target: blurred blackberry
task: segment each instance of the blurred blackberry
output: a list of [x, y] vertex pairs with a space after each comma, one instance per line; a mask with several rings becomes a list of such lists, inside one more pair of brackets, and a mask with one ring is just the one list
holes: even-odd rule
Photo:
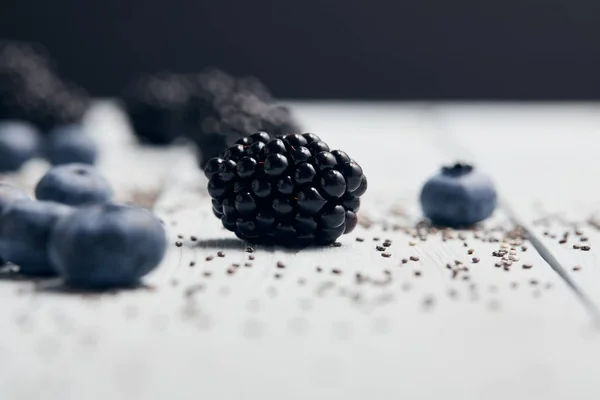
[[195, 76], [195, 84], [190, 105], [189, 119], [194, 127], [190, 131], [190, 139], [198, 145], [200, 152], [200, 163], [203, 167], [208, 160], [219, 155], [226, 147], [230, 146], [238, 139], [257, 131], [265, 131], [273, 135], [278, 135], [299, 132], [300, 128], [290, 113], [289, 109], [277, 103], [265, 85], [257, 79], [252, 77], [234, 78], [218, 70], [209, 70]]
[[213, 212], [222, 222], [225, 228], [235, 233], [239, 238], [252, 242], [279, 244], [292, 247], [316, 244], [330, 244], [343, 234], [351, 232], [356, 227], [360, 198], [367, 188], [367, 181], [360, 166], [345, 153], [338, 150], [330, 151], [328, 145], [313, 134], [290, 134], [276, 138], [263, 131], [243, 138], [224, 152], [221, 156], [208, 161], [204, 171], [209, 180], [208, 190], [212, 200]]
[[71, 83], [63, 81], [57, 74], [53, 64], [42, 48], [29, 44], [19, 42], [5, 41], [0, 43], [0, 119], [22, 120], [27, 121], [35, 125], [44, 133], [57, 126], [68, 124], [80, 123], [89, 105], [89, 97], [85, 91]]
[[191, 81], [185, 76], [173, 74], [158, 74], [160, 75], [142, 77], [125, 90], [122, 99], [134, 131], [141, 140], [151, 144], [161, 145], [170, 143], [177, 138], [186, 135], [186, 115], [190, 100], [191, 92]]

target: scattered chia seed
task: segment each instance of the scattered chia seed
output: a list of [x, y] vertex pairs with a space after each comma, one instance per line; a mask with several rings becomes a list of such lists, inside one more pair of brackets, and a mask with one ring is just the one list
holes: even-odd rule
[[378, 237], [373, 237], [373, 241], [378, 241], [381, 239]]
[[358, 237], [357, 236], [355, 240], [358, 242], [364, 242], [364, 238]]
[[275, 275], [274, 273], [274, 277], [275, 279], [279, 279], [283, 276], [280, 274], [276, 273]]
[[231, 268], [230, 268], [226, 270], [226, 273], [229, 275], [231, 275], [235, 273], [235, 269]]
[[494, 266], [498, 268], [502, 267], [502, 263], [495, 263]]
[[319, 273], [323, 272], [322, 271], [322, 268], [320, 267], [316, 267], [316, 271]]
[[244, 267], [252, 267], [252, 263], [248, 262], [246, 262], [245, 264], [244, 262]]
[[414, 274], [416, 277], [420, 277], [422, 275], [421, 271], [417, 271], [419, 270], [415, 271], [414, 270]]
[[196, 264], [196, 262], [194, 261], [190, 261], [189, 265], [190, 267], [194, 267]]
[[231, 266], [235, 268], [239, 268], [240, 266], [240, 264], [238, 263], [233, 263]]
[[588, 251], [592, 248], [589, 246], [581, 246], [580, 250], [581, 249], [583, 251]]
[[527, 251], [528, 247], [524, 245], [522, 247], [521, 245], [521, 249], [523, 252]]
[[472, 249], [470, 249], [466, 252], [470, 255], [472, 255], [473, 254], [475, 250], [471, 248]]
[[406, 264], [408, 261], [408, 259], [404, 258], [401, 260], [402, 264]]
[[383, 246], [385, 247], [389, 247], [393, 244], [392, 243], [388, 238], [385, 242], [384, 240]]
[[581, 270], [581, 266], [574, 266], [573, 269], [573, 271], [579, 271]]
[[472, 260], [473, 263], [479, 263], [480, 259], [481, 258], [475, 257], [473, 257]]
[[214, 260], [213, 259], [214, 257], [212, 255], [208, 255], [210, 256], [207, 256], [205, 260], [208, 261]]
[[250, 246], [246, 247], [245, 251], [248, 253], [252, 253], [254, 252], [254, 248]]
[[183, 235], [180, 234], [176, 236], [178, 237], [176, 238], [183, 239]]
[[566, 239], [562, 239], [557, 243], [562, 244], [564, 244], [568, 241]]
[[468, 243], [466, 242], [464, 242], [463, 245], [463, 247], [468, 247]]
[[580, 246], [576, 244], [575, 243], [572, 247], [574, 248], [572, 249], [580, 249]]
[[531, 281], [530, 279], [530, 283], [532, 286], [536, 286], [538, 283], [538, 281], [534, 279], [532, 279]]
[[282, 269], [286, 267], [284, 263], [282, 261], [278, 261], [276, 264], [276, 267], [280, 269]]
[[392, 254], [388, 252], [383, 252], [385, 253], [381, 253], [381, 256], [385, 258], [387, 258], [391, 257]]
[[583, 242], [587, 242], [589, 240], [588, 237], [582, 237], [584, 236], [580, 237], [580, 241]]
[[447, 270], [448, 269], [452, 269], [452, 265], [448, 263], [446, 265]]
[[339, 269], [334, 269], [330, 272], [332, 272], [332, 274], [339, 275], [343, 272]]
[[338, 242], [334, 242], [332, 245], [332, 247], [341, 247], [342, 245], [342, 243]]
[[524, 269], [530, 269], [534, 266], [530, 264], [523, 264], [522, 267]]
[[175, 244], [176, 247], [182, 247], [183, 245], [184, 244], [180, 241], [176, 241]]
[[410, 256], [410, 258], [409, 256], [410, 260], [415, 261], [419, 261], [419, 257], [417, 256]]
[[381, 246], [377, 245], [379, 246], [376, 246], [376, 250], [382, 252], [386, 250], [385, 247]]
[[197, 237], [196, 236], [192, 236], [191, 235], [190, 240], [194, 242], [197, 241]]
[[213, 274], [209, 271], [205, 271], [203, 274], [204, 277], [209, 277]]
[[225, 257], [225, 253], [222, 251], [218, 251], [217, 254], [217, 256], [222, 258]]
[[251, 255], [249, 255], [248, 258], [250, 260], [255, 260], [255, 256]]

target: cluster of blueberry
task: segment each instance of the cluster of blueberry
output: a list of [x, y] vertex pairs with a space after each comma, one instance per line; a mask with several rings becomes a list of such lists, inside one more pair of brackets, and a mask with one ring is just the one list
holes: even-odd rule
[[89, 105], [89, 97], [84, 90], [72, 83], [66, 81], [56, 73], [52, 61], [45, 53], [43, 49], [32, 44], [10, 41], [0, 42], [0, 120], [19, 120], [31, 123], [44, 133], [60, 126], [75, 124], [80, 122]]
[[147, 210], [133, 205], [120, 205], [112, 202], [112, 189], [106, 180], [91, 166], [83, 164], [68, 164], [51, 168], [35, 187], [36, 200], [32, 200], [20, 190], [7, 184], [0, 183], [0, 258], [18, 265], [23, 275], [61, 275], [68, 285], [86, 288], [105, 288], [137, 285], [142, 277], [154, 269], [161, 262], [166, 250], [166, 233], [160, 220]]
[[209, 160], [204, 171], [208, 180], [208, 191], [213, 200], [213, 211], [216, 217], [220, 218], [225, 228], [233, 232], [242, 239], [254, 242], [274, 243], [291, 246], [333, 243], [342, 234], [351, 232], [356, 227], [360, 198], [367, 190], [367, 180], [360, 166], [343, 151], [336, 150], [330, 151], [329, 146], [316, 135], [309, 133], [273, 137], [265, 132], [259, 132], [239, 140], [219, 157]]
[[39, 156], [44, 156], [54, 165], [73, 162], [94, 163], [96, 156], [96, 148], [91, 138], [85, 135], [81, 126], [81, 121], [89, 103], [89, 98], [84, 91], [60, 78], [53, 69], [51, 60], [33, 45], [17, 42], [0, 42], [0, 172], [9, 172], [18, 170], [29, 159]]
[[37, 129], [31, 124], [21, 121], [0, 121], [0, 173], [17, 171], [29, 160], [36, 157], [44, 157], [53, 165], [60, 165], [74, 163], [94, 164], [97, 157], [97, 148], [92, 138], [85, 133], [81, 125], [66, 125], [55, 128], [45, 135], [40, 135]]
[[221, 71], [210, 69], [197, 74], [162, 74], [140, 78], [125, 91], [122, 97], [124, 105], [135, 132], [142, 140], [154, 144], [167, 144], [178, 138], [185, 137], [195, 143], [199, 150], [200, 164], [204, 166], [210, 158], [218, 156], [222, 150], [244, 136], [262, 130], [275, 134], [298, 132], [299, 128], [288, 109], [276, 101], [264, 84], [252, 77], [236, 78]]

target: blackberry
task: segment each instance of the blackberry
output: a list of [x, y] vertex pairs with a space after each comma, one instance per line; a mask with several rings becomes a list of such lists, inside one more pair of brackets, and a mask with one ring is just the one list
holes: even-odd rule
[[128, 87], [122, 96], [123, 104], [128, 115], [135, 134], [142, 140], [150, 144], [161, 145], [168, 144], [177, 138], [184, 135], [186, 130], [185, 123], [186, 108], [189, 104], [191, 92], [190, 88], [191, 82], [183, 76], [172, 74], [158, 74], [160, 75], [142, 77]]
[[199, 162], [203, 167], [209, 159], [217, 156], [226, 148], [239, 139], [255, 131], [263, 130], [273, 134], [299, 132], [298, 126], [292, 117], [290, 111], [275, 100], [265, 85], [256, 78], [248, 77], [237, 78], [217, 69], [207, 69], [197, 74], [164, 74], [142, 78], [128, 88], [123, 97], [124, 104], [135, 132], [142, 140], [155, 144], [167, 144], [180, 137], [186, 137], [196, 144], [199, 150]]
[[33, 124], [44, 134], [56, 126], [80, 123], [90, 103], [89, 97], [85, 91], [72, 83], [63, 80], [56, 72], [52, 61], [45, 53], [44, 49], [32, 44], [10, 41], [0, 41], [0, 120], [22, 120]]
[[208, 180], [208, 192], [212, 198], [213, 214], [222, 221], [225, 228], [235, 233], [239, 238], [252, 242], [297, 246], [332, 243], [342, 234], [351, 232], [356, 227], [360, 198], [367, 189], [367, 181], [360, 166], [345, 153], [339, 150], [329, 151], [329, 147], [314, 134], [290, 134], [278, 137], [274, 137], [264, 132], [259, 132], [243, 138], [223, 152], [221, 156], [208, 161], [204, 171]]

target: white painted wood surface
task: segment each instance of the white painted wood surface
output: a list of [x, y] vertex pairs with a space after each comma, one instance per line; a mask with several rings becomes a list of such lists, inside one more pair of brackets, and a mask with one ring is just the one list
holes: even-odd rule
[[[597, 399], [600, 395], [595, 368], [600, 355], [600, 338], [591, 313], [574, 291], [541, 258], [529, 243], [509, 272], [494, 266], [498, 259], [491, 254], [500, 244], [477, 241], [473, 232], [465, 232], [467, 248], [460, 239], [443, 242], [439, 233], [422, 242], [401, 230], [383, 230], [383, 225], [413, 226], [420, 218], [417, 196], [421, 183], [444, 162], [471, 156], [494, 177], [509, 203], [530, 223], [537, 217], [531, 206], [538, 199], [549, 209], [581, 216], [584, 203], [594, 209], [593, 171], [600, 168], [592, 153], [600, 143], [600, 120], [594, 106], [441, 106], [394, 104], [295, 104], [299, 117], [333, 147], [345, 150], [361, 164], [370, 181], [360, 214], [375, 222], [339, 239], [342, 246], [289, 252], [259, 248], [251, 254], [212, 216], [203, 178], [190, 151], [183, 146], [164, 150], [142, 149], [133, 145], [122, 116], [109, 104], [98, 105], [87, 122], [105, 150], [100, 166], [124, 200], [158, 194], [155, 210], [169, 225], [171, 243], [182, 239], [183, 247], [172, 247], [162, 266], [147, 279], [153, 289], [97, 295], [66, 293], [56, 289], [54, 282], [0, 281], [0, 387], [2, 399], [315, 399], [566, 399]], [[551, 248], [563, 263], [579, 262], [584, 268], [572, 274], [577, 285], [598, 304], [600, 283], [593, 244], [600, 240], [589, 231], [591, 252], [560, 252], [558, 244]], [[45, 167], [38, 162], [13, 179], [32, 184]], [[501, 209], [486, 227], [512, 225]], [[455, 277], [445, 265], [459, 259], [468, 269]], [[374, 247], [391, 238], [390, 257], [385, 259]], [[570, 166], [562, 176], [555, 162]], [[356, 273], [369, 279], [357, 284]], [[402, 258], [419, 257], [404, 264]]]

